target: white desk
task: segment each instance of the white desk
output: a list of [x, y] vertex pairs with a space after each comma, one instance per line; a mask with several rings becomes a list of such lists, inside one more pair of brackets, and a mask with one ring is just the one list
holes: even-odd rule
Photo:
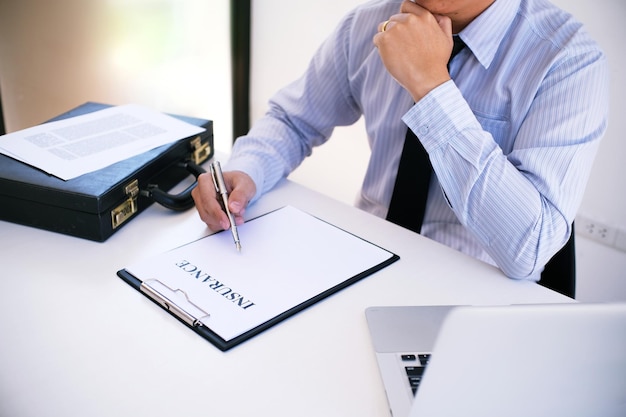
[[389, 416], [386, 401], [365, 322], [364, 308], [374, 305], [448, 304], [494, 304], [572, 301], [535, 283], [511, 281], [494, 268], [378, 218], [287, 181], [248, 209], [249, 218], [290, 203], [398, 254], [401, 260], [225, 353], [191, 331], [118, 278], [115, 272], [138, 258], [159, 253], [209, 233], [194, 210], [176, 214], [154, 204], [103, 244], [0, 221], [0, 416], [90, 416], [186, 416], [325, 416]]

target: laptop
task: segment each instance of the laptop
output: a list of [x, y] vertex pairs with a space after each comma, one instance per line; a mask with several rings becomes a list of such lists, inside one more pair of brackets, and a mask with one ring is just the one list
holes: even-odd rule
[[369, 307], [365, 314], [392, 417], [451, 416], [511, 417], [556, 416], [626, 416], [626, 303], [600, 304], [567, 303], [562, 304], [495, 306], [435, 306]]

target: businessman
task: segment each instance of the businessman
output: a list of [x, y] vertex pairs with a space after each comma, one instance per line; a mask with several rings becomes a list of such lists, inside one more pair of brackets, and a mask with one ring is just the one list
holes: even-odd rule
[[[335, 126], [350, 125], [363, 116], [371, 154], [356, 206], [383, 218], [388, 218], [405, 141], [424, 148], [431, 172], [422, 223], [416, 232], [499, 267], [510, 278], [538, 280], [545, 264], [566, 243], [587, 182], [599, 143], [606, 129], [608, 108], [608, 73], [606, 57], [577, 20], [545, 0], [375, 0], [364, 3], [347, 14], [314, 55], [303, 76], [277, 92], [270, 101], [268, 113], [253, 126], [248, 134], [237, 139], [223, 173], [230, 193], [229, 207], [240, 225], [246, 209], [309, 156], [313, 148], [327, 142]], [[213, 230], [229, 228], [229, 223], [216, 198], [211, 177], [201, 176], [193, 195], [200, 218]], [[425, 193], [411, 187], [401, 193], [410, 200], [420, 198]], [[409, 157], [409, 165], [425, 165]]]

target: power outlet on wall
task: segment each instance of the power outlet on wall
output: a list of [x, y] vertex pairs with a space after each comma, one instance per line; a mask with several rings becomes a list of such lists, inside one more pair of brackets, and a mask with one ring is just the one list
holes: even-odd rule
[[626, 232], [607, 224], [592, 219], [583, 215], [577, 216], [575, 221], [576, 233], [580, 235], [602, 244], [619, 250], [626, 251], [626, 246], [624, 240], [626, 237]]

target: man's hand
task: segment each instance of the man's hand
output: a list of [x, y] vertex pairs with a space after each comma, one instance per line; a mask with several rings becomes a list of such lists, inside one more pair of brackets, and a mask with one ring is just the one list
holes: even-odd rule
[[406, 0], [401, 5], [399, 14], [391, 16], [387, 24], [381, 23], [378, 28], [379, 32], [374, 36], [373, 41], [378, 50], [382, 60], [389, 73], [411, 94], [414, 100], [418, 101], [436, 87], [444, 83], [450, 79], [447, 67], [453, 45], [452, 36], [452, 25], [450, 17], [435, 15], [426, 9], [410, 1]]
[[[214, 183], [210, 173], [206, 173], [198, 176], [198, 184], [192, 191], [192, 196], [194, 200], [196, 208], [201, 218], [211, 230], [215, 231], [228, 229], [230, 226], [228, 218], [221, 206], [216, 194]], [[249, 202], [254, 196], [256, 192], [256, 186], [250, 177], [245, 173], [238, 171], [223, 172], [224, 179], [229, 193], [228, 203], [229, 208], [235, 219], [237, 226], [244, 223], [243, 215]]]

